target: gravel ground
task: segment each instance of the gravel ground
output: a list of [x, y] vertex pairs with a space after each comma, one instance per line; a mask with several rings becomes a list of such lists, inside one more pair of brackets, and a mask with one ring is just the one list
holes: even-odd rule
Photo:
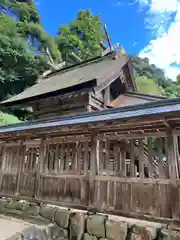
[[32, 227], [32, 224], [29, 223], [22, 220], [17, 219], [10, 217], [8, 217], [0, 216], [0, 240], [6, 240], [10, 239], [14, 236], [19, 233], [22, 233], [24, 230], [29, 228]]

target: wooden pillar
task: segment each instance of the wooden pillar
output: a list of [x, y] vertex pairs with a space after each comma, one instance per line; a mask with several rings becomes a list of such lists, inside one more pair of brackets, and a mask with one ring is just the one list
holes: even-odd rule
[[96, 134], [94, 133], [92, 133], [91, 140], [91, 146], [90, 159], [90, 163], [89, 180], [89, 204], [91, 207], [94, 203], [95, 187], [95, 178], [97, 171], [97, 143]]
[[168, 130], [167, 135], [167, 145], [166, 143], [167, 149], [166, 148], [167, 155], [168, 167], [169, 173], [169, 177], [174, 183], [178, 177], [178, 173], [176, 157], [176, 151], [174, 137], [172, 133], [172, 130]]
[[41, 139], [40, 147], [39, 152], [39, 156], [37, 168], [36, 177], [35, 187], [35, 191], [34, 195], [36, 197], [34, 198], [39, 197], [40, 193], [40, 181], [41, 173], [43, 172], [45, 152], [45, 143], [44, 139]]
[[132, 177], [136, 177], [136, 171], [135, 160], [136, 154], [135, 156], [134, 144], [133, 140], [130, 140], [130, 176]]
[[178, 171], [178, 178], [180, 178], [180, 160], [179, 147], [178, 136], [174, 136], [175, 144], [176, 158], [177, 165]]
[[140, 178], [144, 178], [144, 146], [143, 139], [140, 139], [138, 140], [139, 144], [139, 174]]
[[25, 151], [24, 140], [21, 140], [19, 150], [19, 162], [18, 169], [19, 169], [17, 174], [16, 189], [15, 195], [19, 195], [20, 194], [19, 189], [20, 191], [21, 177], [23, 171], [25, 156]]
[[3, 177], [3, 172], [5, 168], [5, 164], [4, 151], [5, 148], [2, 146], [0, 148], [1, 165], [0, 172], [1, 172], [0, 175], [0, 191], [2, 191], [2, 187]]

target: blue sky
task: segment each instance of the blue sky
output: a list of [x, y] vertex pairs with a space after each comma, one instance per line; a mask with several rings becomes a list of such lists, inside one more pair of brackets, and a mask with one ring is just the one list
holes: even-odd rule
[[109, 34], [111, 35], [113, 43], [118, 42], [125, 47], [126, 50], [129, 54], [138, 55], [149, 58], [151, 63], [155, 63], [159, 67], [163, 68], [167, 76], [173, 78], [180, 73], [180, 13], [180, 0], [99, 0], [66, 0], [62, 1], [56, 0], [37, 0], [37, 6], [41, 14], [43, 26], [53, 37], [61, 24], [67, 24], [76, 17], [77, 12], [81, 9], [91, 9], [94, 14], [100, 14], [103, 22], [107, 24]]

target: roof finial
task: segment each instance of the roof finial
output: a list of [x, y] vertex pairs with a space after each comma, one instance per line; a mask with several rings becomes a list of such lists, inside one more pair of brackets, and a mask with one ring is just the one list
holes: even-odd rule
[[104, 56], [109, 53], [114, 51], [118, 46], [119, 48], [119, 43], [116, 43], [116, 44], [112, 46], [111, 43], [111, 37], [108, 35], [107, 26], [105, 23], [104, 28], [105, 36], [108, 43], [108, 45], [107, 49], [104, 43], [105, 42], [101, 42], [100, 44], [104, 51], [102, 52], [102, 56]]

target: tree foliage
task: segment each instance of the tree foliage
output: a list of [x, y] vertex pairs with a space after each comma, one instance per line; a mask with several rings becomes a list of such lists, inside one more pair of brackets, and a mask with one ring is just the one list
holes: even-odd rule
[[16, 22], [10, 17], [6, 15], [1, 15], [0, 18], [0, 100], [4, 99], [10, 95], [16, 94], [22, 91], [26, 87], [34, 84], [40, 72], [44, 70], [46, 63], [41, 54], [37, 55], [32, 48], [28, 47], [28, 42], [18, 33], [18, 29], [16, 26]]
[[63, 60], [65, 60], [67, 64], [72, 64], [77, 62], [77, 59], [72, 56], [72, 52], [73, 52], [79, 57], [83, 60], [86, 60], [93, 57], [100, 55], [101, 51], [100, 43], [104, 38], [104, 34], [102, 30], [102, 24], [99, 16], [93, 16], [90, 10], [85, 11], [81, 10], [78, 14], [76, 19], [73, 21], [68, 25], [61, 25], [55, 40], [58, 46], [58, 48], [62, 55]]
[[131, 58], [138, 87], [139, 91], [148, 93], [152, 93], [160, 95], [163, 95], [169, 98], [180, 97], [180, 75], [178, 76], [177, 77], [177, 81], [173, 81], [165, 76], [164, 71], [153, 64], [150, 64], [148, 59], [147, 58], [143, 59], [139, 57], [133, 56]]
[[[16, 94], [24, 90], [25, 88], [34, 84], [39, 74], [48, 68], [48, 62], [49, 60], [46, 53], [46, 49], [47, 47], [55, 63], [59, 63], [62, 58], [69, 65], [79, 62], [77, 58], [72, 56], [72, 52], [83, 60], [86, 60], [101, 54], [101, 42], [105, 40], [104, 33], [100, 16], [94, 16], [90, 10], [82, 11], [84, 10], [79, 11], [76, 18], [67, 25], [61, 25], [54, 40], [46, 31], [45, 31], [41, 24], [41, 17], [32, 0], [0, 0], [0, 100], [3, 100], [12, 95]], [[180, 74], [177, 78], [177, 81], [174, 82], [166, 77], [163, 70], [152, 64], [150, 64], [148, 58], [142, 59], [143, 58], [133, 56], [131, 58], [136, 78], [138, 89], [141, 92], [152, 94], [163, 95], [170, 97], [175, 97], [180, 96]], [[22, 119], [25, 116], [18, 110], [16, 110], [15, 115]], [[12, 119], [9, 115], [5, 116], [0, 111], [0, 118], [6, 117], [7, 121], [3, 123], [7, 123], [8, 119]]]

